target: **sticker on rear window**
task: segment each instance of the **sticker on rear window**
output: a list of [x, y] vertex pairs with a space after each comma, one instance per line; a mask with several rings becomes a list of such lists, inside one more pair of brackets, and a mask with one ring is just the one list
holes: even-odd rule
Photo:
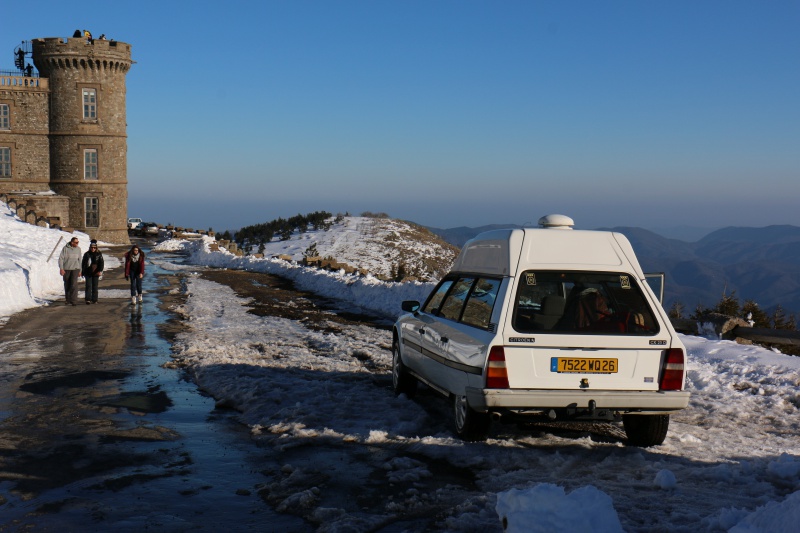
[[526, 281], [527, 285], [536, 285], [536, 282], [535, 273], [529, 272], [531, 273], [526, 273]]
[[629, 276], [623, 275], [620, 276], [620, 280], [621, 288], [624, 289], [630, 289], [631, 287]]

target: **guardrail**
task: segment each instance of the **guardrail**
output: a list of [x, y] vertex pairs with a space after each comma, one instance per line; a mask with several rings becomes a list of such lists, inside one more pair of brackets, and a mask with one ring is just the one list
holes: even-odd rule
[[750, 327], [743, 319], [716, 314], [700, 322], [690, 319], [679, 319], [671, 318], [670, 320], [675, 330], [679, 333], [690, 335], [700, 335], [702, 331], [713, 331], [719, 338], [728, 340], [743, 339], [758, 343], [780, 345], [800, 346], [800, 331], [780, 329]]
[[800, 346], [800, 332], [789, 330], [778, 330], [766, 328], [756, 328], [737, 326], [730, 331], [733, 336], [749, 340], [760, 343], [777, 344]]

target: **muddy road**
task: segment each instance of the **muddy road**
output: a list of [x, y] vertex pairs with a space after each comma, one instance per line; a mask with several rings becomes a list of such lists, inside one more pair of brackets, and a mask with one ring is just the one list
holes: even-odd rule
[[[278, 515], [259, 493], [265, 477], [260, 472], [261, 453], [232, 411], [216, 409], [214, 400], [201, 394], [170, 362], [170, 337], [183, 327], [168, 310], [180, 297], [180, 277], [148, 264], [143, 305], [131, 306], [121, 266], [104, 274], [98, 304], [69, 306], [60, 301], [15, 315], [0, 330], [0, 531], [75, 531], [98, 530], [136, 531], [241, 530], [248, 529], [298, 531], [311, 530], [299, 517]], [[123, 248], [104, 250], [104, 254], [122, 256]]]

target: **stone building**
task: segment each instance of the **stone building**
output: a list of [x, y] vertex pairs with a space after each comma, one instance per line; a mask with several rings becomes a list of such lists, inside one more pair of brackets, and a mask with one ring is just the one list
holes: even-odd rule
[[30, 43], [32, 59], [39, 75], [35, 77], [30, 68], [18, 76], [0, 74], [0, 194], [30, 209], [47, 213], [48, 218], [60, 220], [58, 225], [82, 231], [99, 240], [115, 243], [129, 243], [127, 228], [127, 167], [126, 92], [125, 77], [132, 64], [130, 44], [113, 41], [74, 37], [36, 39]]

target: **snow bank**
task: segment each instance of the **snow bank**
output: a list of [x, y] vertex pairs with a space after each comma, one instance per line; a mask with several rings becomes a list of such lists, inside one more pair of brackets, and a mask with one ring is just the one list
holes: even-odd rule
[[253, 256], [237, 256], [224, 250], [210, 252], [209, 244], [215, 242], [212, 237], [204, 236], [202, 240], [190, 241], [169, 240], [158, 245], [154, 251], [174, 251], [181, 250], [189, 252], [189, 262], [193, 264], [219, 268], [226, 268], [274, 274], [291, 280], [298, 289], [313, 292], [318, 295], [350, 303], [387, 318], [396, 318], [401, 312], [401, 302], [405, 300], [424, 301], [436, 283], [408, 282], [404, 283], [386, 282], [377, 279], [370, 275], [347, 274], [343, 271], [332, 272], [304, 266], [294, 262], [271, 258], [257, 258]]
[[27, 224], [19, 219], [13, 211], [4, 203], [0, 203], [0, 321], [5, 321], [9, 316], [22, 310], [40, 305], [48, 300], [54, 300], [63, 295], [63, 280], [59, 274], [58, 257], [62, 249], [72, 236], [77, 236], [84, 251], [90, 242], [88, 235], [78, 232], [74, 234]]
[[727, 509], [722, 512], [718, 525], [730, 533], [755, 533], [792, 532], [796, 531], [800, 522], [800, 490], [792, 494], [781, 502], [771, 501], [750, 513], [737, 509]]

